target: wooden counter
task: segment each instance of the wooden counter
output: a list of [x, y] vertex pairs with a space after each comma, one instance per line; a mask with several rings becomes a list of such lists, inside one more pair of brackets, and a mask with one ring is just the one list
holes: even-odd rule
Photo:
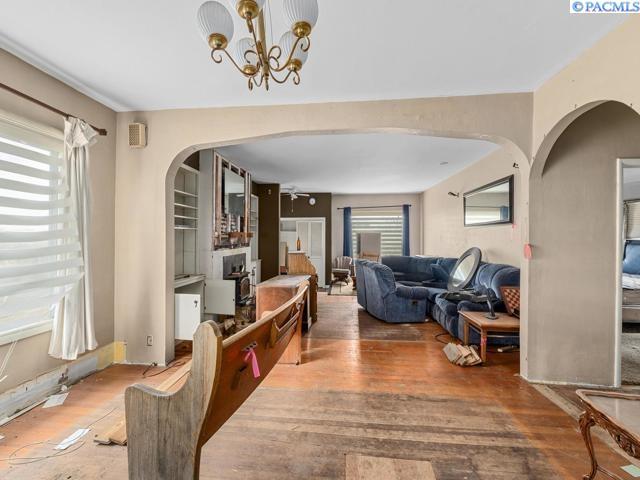
[[[313, 280], [310, 275], [279, 275], [257, 285], [256, 290], [256, 319], [260, 319], [267, 312], [274, 311], [294, 297], [298, 291], [300, 285], [305, 281], [309, 282]], [[290, 364], [301, 364], [302, 338], [302, 321], [299, 322], [295, 333], [288, 347], [280, 359], [279, 363]], [[310, 315], [311, 293], [307, 299], [303, 317], [307, 317]]]

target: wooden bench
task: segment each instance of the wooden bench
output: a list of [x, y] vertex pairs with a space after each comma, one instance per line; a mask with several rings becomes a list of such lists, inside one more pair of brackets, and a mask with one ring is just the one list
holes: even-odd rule
[[[225, 340], [214, 322], [204, 322], [198, 328], [194, 337], [191, 369], [183, 386], [173, 394], [142, 385], [133, 385], [125, 390], [126, 425], [129, 475], [129, 480], [168, 479], [198, 479], [201, 448], [242, 404], [268, 374], [284, 352], [298, 326], [308, 293], [308, 282], [300, 286], [297, 295], [272, 312], [265, 312], [259, 321]], [[256, 378], [252, 369], [251, 352], [255, 353], [261, 374]]]

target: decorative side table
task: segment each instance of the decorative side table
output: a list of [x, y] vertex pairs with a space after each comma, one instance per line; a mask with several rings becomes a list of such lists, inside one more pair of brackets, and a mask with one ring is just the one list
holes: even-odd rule
[[600, 472], [616, 480], [624, 480], [617, 475], [598, 465], [590, 432], [592, 426], [597, 425], [609, 433], [620, 448], [633, 458], [640, 459], [640, 395], [588, 390], [577, 390], [576, 393], [586, 410], [580, 415], [579, 423], [583, 438], [590, 456], [591, 464], [591, 472], [583, 476], [583, 480], [592, 480]]

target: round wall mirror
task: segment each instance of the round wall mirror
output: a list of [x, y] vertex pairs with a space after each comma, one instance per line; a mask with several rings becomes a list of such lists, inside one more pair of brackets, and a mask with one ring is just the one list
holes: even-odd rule
[[472, 247], [461, 255], [455, 265], [449, 277], [447, 287], [448, 291], [458, 291], [463, 289], [470, 283], [478, 268], [481, 261], [482, 255], [481, 250], [476, 247]]

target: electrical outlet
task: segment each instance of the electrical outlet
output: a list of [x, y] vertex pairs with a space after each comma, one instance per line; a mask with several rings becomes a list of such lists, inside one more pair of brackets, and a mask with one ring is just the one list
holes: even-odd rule
[[146, 340], [147, 347], [148, 346], [153, 346], [153, 336], [151, 335], [147, 335]]

